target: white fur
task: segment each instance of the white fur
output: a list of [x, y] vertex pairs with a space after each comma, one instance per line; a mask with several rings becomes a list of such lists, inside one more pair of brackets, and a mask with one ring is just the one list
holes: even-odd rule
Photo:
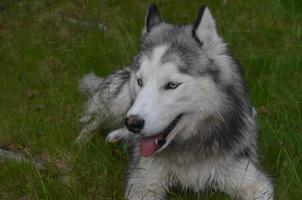
[[262, 172], [257, 169], [254, 165], [247, 160], [243, 160], [236, 162], [232, 159], [224, 158], [219, 159], [219, 158], [203, 160], [196, 162], [191, 162], [187, 163], [183, 162], [171, 163], [166, 160], [150, 158], [142, 158], [135, 169], [131, 170], [126, 191], [126, 198], [133, 200], [141, 200], [139, 199], [149, 200], [164, 199], [166, 191], [169, 187], [181, 183], [184, 189], [189, 188], [193, 189], [196, 192], [205, 191], [210, 188], [225, 192], [235, 199], [252, 200], [273, 200], [273, 188], [269, 181]]

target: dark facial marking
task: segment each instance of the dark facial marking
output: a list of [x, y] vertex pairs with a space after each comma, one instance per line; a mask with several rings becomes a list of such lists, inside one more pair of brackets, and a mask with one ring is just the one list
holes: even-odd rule
[[214, 82], [217, 84], [219, 83], [219, 77], [221, 73], [221, 72], [218, 68], [213, 66], [209, 66], [206, 70], [205, 73], [211, 76]]
[[253, 153], [250, 148], [247, 148], [247, 147], [243, 149], [236, 155], [237, 160], [238, 159], [243, 159], [241, 158], [247, 159], [251, 159], [249, 158], [254, 157]]

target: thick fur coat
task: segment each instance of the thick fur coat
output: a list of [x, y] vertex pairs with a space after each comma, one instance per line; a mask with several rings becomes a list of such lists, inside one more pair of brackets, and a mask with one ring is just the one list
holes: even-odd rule
[[[92, 74], [87, 75], [80, 83], [80, 88], [89, 96], [84, 115], [81, 120], [85, 125], [76, 142], [87, 140], [93, 131], [97, 129], [104, 120], [114, 120], [116, 129], [107, 136], [108, 143], [124, 139], [130, 143], [132, 148], [125, 197], [131, 200], [146, 200], [165, 199], [167, 190], [175, 185], [180, 185], [184, 188], [190, 188], [197, 192], [205, 191], [209, 188], [227, 193], [235, 199], [252, 200], [273, 200], [273, 188], [269, 179], [259, 167], [256, 144], [258, 131], [256, 113], [251, 105], [239, 65], [231, 56], [225, 44], [218, 34], [215, 22], [208, 8], [204, 6], [200, 9], [196, 21], [190, 25], [174, 25], [163, 22], [156, 6], [151, 5], [145, 19], [145, 25], [142, 35], [140, 49], [131, 66], [116, 72], [105, 78], [99, 78]], [[126, 117], [126, 126], [123, 124]], [[134, 124], [134, 119], [139, 122]]]

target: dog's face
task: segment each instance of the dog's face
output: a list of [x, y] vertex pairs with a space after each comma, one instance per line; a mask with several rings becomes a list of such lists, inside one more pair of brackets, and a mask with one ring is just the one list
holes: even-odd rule
[[[140, 54], [137, 56], [133, 65], [133, 71], [131, 86], [135, 92], [136, 98], [133, 105], [127, 113], [126, 124], [129, 130], [140, 135], [141, 152], [143, 156], [151, 156], [157, 151], [163, 150], [175, 137], [178, 133], [184, 139], [189, 136], [184, 135], [186, 129], [192, 129], [199, 120], [207, 117], [215, 112], [221, 104], [222, 95], [217, 86], [217, 82], [228, 78], [228, 73], [225, 69], [222, 76], [221, 71], [214, 63], [217, 56], [224, 47], [216, 32], [215, 23], [209, 11], [206, 7], [200, 10], [199, 16], [194, 25], [176, 26], [161, 22], [158, 10], [155, 6], [151, 6], [147, 14], [145, 27], [142, 40]], [[213, 49], [212, 45], [216, 45]]]
[[174, 62], [163, 62], [161, 59], [167, 50], [169, 46], [156, 46], [148, 57], [147, 54], [141, 58], [141, 62], [139, 70], [135, 74], [135, 89], [137, 96], [134, 104], [129, 111], [127, 116], [138, 116], [145, 121], [144, 126], [140, 132], [144, 136], [151, 136], [161, 132], [175, 119], [181, 115], [194, 112], [196, 108], [193, 92], [198, 89], [197, 82], [194, 77], [180, 72]]

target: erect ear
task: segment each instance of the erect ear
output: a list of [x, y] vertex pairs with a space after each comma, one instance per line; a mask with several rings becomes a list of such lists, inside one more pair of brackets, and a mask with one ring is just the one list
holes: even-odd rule
[[160, 23], [161, 23], [161, 19], [159, 11], [156, 5], [155, 4], [151, 4], [149, 7], [149, 8], [146, 14], [145, 21], [145, 26], [143, 32], [143, 33], [147, 33], [150, 32], [151, 29]]
[[212, 42], [215, 42], [218, 38], [215, 21], [210, 12], [208, 8], [205, 5], [201, 7], [199, 11], [198, 16], [193, 26], [193, 36], [199, 43], [203, 45], [204, 48], [206, 48], [210, 46]]

